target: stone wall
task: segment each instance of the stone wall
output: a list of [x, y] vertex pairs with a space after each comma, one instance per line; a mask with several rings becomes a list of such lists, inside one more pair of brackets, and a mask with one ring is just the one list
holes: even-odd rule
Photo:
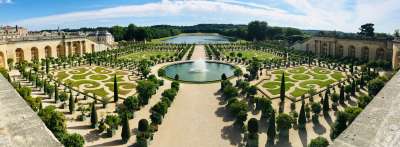
[[335, 139], [331, 147], [398, 147], [400, 144], [400, 76], [400, 72], [398, 72], [385, 86], [353, 122], [339, 137]]
[[[329, 37], [313, 37], [303, 43], [294, 45], [290, 48], [298, 49], [296, 50], [310, 51], [320, 56], [328, 55], [333, 56], [343, 57], [347, 57], [351, 56], [360, 59], [374, 60], [383, 59], [389, 61], [392, 59], [392, 55], [393, 43], [392, 41], [384, 40], [373, 40], [351, 39], [344, 39]], [[355, 52], [351, 52], [351, 48], [353, 48]]]
[[40, 118], [38, 116], [30, 107], [25, 101], [8, 82], [1, 74], [0, 77], [0, 146], [9, 147], [26, 147], [30, 146], [35, 147], [61, 147], [62, 145], [47, 128]]

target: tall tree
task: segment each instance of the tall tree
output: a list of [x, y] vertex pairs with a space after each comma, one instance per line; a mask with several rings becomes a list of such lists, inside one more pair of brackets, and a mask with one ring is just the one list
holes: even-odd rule
[[57, 103], [59, 99], [58, 89], [58, 85], [56, 82], [55, 87], [55, 94], [54, 95], [55, 99], [55, 103]]
[[72, 91], [70, 91], [69, 104], [69, 110], [71, 114], [74, 112], [75, 106], [75, 101], [73, 97]]
[[91, 127], [94, 128], [96, 127], [98, 122], [97, 113], [96, 107], [94, 102], [92, 103], [91, 114]]
[[114, 82], [113, 87], [114, 85], [113, 89], [114, 87], [114, 101], [115, 103], [118, 102], [119, 97], [118, 90], [118, 86], [117, 77], [115, 73], [114, 78]]
[[323, 112], [324, 114], [328, 114], [329, 110], [329, 96], [327, 95], [330, 95], [326, 92], [325, 91], [325, 96], [323, 100]]
[[122, 124], [123, 122], [122, 126], [123, 126], [121, 134], [122, 140], [125, 143], [127, 143], [129, 139], [131, 136], [129, 124], [128, 117], [126, 113], [125, 113], [123, 117]]
[[304, 129], [305, 128], [306, 120], [306, 115], [304, 106], [304, 102], [302, 102], [302, 103], [299, 116], [298, 121], [299, 127], [300, 129]]
[[137, 28], [136, 27], [134, 24], [129, 24], [127, 28], [126, 32], [124, 36], [125, 40], [130, 41], [135, 40], [135, 33]]
[[280, 94], [280, 98], [281, 102], [284, 102], [285, 98], [285, 76], [283, 72], [282, 75], [281, 79]]
[[343, 84], [341, 87], [340, 85], [340, 92], [339, 101], [342, 105], [344, 103], [345, 97], [344, 93], [345, 93]]
[[359, 27], [360, 32], [357, 34], [367, 37], [373, 37], [375, 36], [374, 29], [374, 24], [370, 23], [366, 23], [368, 24], [361, 25], [360, 29]]
[[110, 32], [114, 37], [116, 41], [119, 41], [124, 40], [125, 30], [125, 28], [120, 26], [113, 26], [110, 30]]
[[266, 39], [266, 34], [268, 26], [267, 22], [261, 21], [253, 21], [248, 24], [248, 36], [250, 40], [257, 41], [261, 41]]
[[275, 139], [276, 133], [275, 118], [275, 113], [276, 112], [272, 111], [271, 116], [269, 122], [267, 133], [268, 137], [268, 141], [273, 144]]

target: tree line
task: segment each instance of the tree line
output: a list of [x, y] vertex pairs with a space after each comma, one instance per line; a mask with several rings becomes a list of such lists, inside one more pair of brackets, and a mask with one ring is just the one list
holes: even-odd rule
[[183, 33], [218, 33], [222, 35], [238, 39], [241, 39], [251, 41], [277, 40], [284, 40], [286, 39], [291, 40], [296, 39], [295, 41], [300, 39], [304, 39], [305, 33], [301, 30], [296, 28], [284, 27], [278, 27], [268, 26], [268, 23], [264, 21], [253, 21], [248, 24], [201, 24], [190, 26], [177, 26], [165, 25], [143, 26], [137, 26], [134, 24], [130, 24], [127, 26], [119, 26], [90, 28], [70, 29], [64, 29], [61, 31], [68, 32], [75, 32], [80, 31], [85, 32], [102, 30], [109, 31], [114, 37], [116, 41], [123, 41], [121, 40], [130, 41], [141, 41], [161, 38], [173, 36]]

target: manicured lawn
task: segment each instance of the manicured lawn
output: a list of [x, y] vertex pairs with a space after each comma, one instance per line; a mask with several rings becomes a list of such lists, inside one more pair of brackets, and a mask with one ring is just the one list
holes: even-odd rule
[[305, 67], [296, 67], [298, 68], [293, 68], [288, 70], [289, 73], [300, 74], [298, 73], [303, 73], [307, 70], [306, 69]]
[[56, 77], [57, 79], [62, 81], [63, 80], [69, 76], [69, 74], [68, 74], [64, 71], [60, 72], [59, 71], [56, 75]]
[[104, 75], [90, 75], [89, 78], [93, 80], [99, 81], [104, 80], [108, 78], [108, 76]]
[[[269, 82], [271, 83], [266, 83], [262, 86], [268, 89], [268, 92], [269, 90], [271, 94], [276, 95], [280, 93], [280, 82]], [[289, 82], [285, 82], [285, 92], [287, 92], [290, 88], [294, 86], [294, 83]], [[267, 88], [267, 87], [271, 87], [272, 88]]]
[[109, 97], [113, 95], [113, 91], [114, 75], [117, 75], [117, 80], [119, 84], [119, 93], [121, 97], [125, 97], [129, 96], [128, 94], [135, 90], [136, 84], [132, 81], [128, 81], [128, 72], [100, 67], [95, 66], [93, 67], [80, 67], [73, 69], [67, 69], [60, 71], [56, 72], [56, 78], [62, 82], [80, 90], [83, 92], [94, 93], [100, 97]]
[[87, 76], [94, 74], [91, 72], [87, 72], [89, 73], [81, 74], [75, 74], [71, 76], [71, 79], [75, 80], [79, 80], [86, 79], [86, 77], [89, 77]]
[[[131, 83], [118, 83], [118, 90], [119, 94], [120, 94], [124, 95], [129, 93], [132, 90], [124, 90], [127, 89], [133, 89], [137, 86], [135, 84]], [[112, 83], [107, 83], [106, 86], [112, 91], [114, 91], [114, 84]]]
[[107, 96], [109, 93], [108, 94], [104, 88], [98, 88], [100, 89], [90, 90], [83, 90], [87, 93], [91, 93], [96, 94], [96, 96], [104, 97], [108, 97]]
[[82, 74], [86, 72], [88, 70], [85, 68], [75, 68], [75, 69], [70, 72], [70, 73], [75, 74]]
[[306, 80], [312, 77], [308, 76], [310, 75], [302, 74], [296, 74], [292, 76], [293, 79], [298, 80]]
[[344, 78], [345, 78], [345, 77], [342, 72], [335, 71], [331, 76], [338, 81]]
[[295, 97], [299, 97], [307, 93], [309, 91], [301, 89], [296, 87], [295, 90], [290, 94]]
[[175, 52], [165, 51], [140, 51], [142, 52], [137, 52], [126, 55], [119, 57], [119, 59], [126, 59], [130, 60], [139, 61], [145, 59], [150, 59], [153, 55], [153, 57], [158, 58], [158, 56], [163, 57], [165, 58], [175, 54]]
[[95, 67], [94, 71], [99, 74], [109, 74], [113, 72], [102, 67]]
[[345, 74], [339, 71], [336, 71], [325, 68], [317, 67], [310, 68], [302, 66], [303, 67], [298, 67], [286, 69], [282, 69], [271, 71], [272, 79], [263, 83], [262, 86], [266, 90], [271, 94], [275, 96], [280, 93], [280, 84], [282, 73], [285, 73], [285, 77], [286, 87], [285, 86], [286, 95], [295, 97], [299, 97], [307, 93], [310, 88], [322, 89], [338, 81], [345, 79]]
[[[238, 53], [242, 53], [242, 57], [246, 58], [247, 59], [252, 59], [254, 57], [260, 60], [274, 59], [281, 58], [279, 57], [274, 55], [266, 52], [254, 50], [249, 50], [245, 51], [233, 51], [234, 54], [237, 55], [234, 57], [238, 57]], [[231, 52], [232, 54], [232, 51], [227, 51], [229, 52], [224, 52], [225, 57], [226, 56], [230, 56]]]

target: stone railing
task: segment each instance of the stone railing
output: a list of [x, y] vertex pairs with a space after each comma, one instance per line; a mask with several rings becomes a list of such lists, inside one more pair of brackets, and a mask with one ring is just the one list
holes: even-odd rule
[[47, 128], [43, 122], [11, 85], [1, 74], [0, 76], [0, 140], [0, 146], [13, 147], [41, 146], [46, 147], [61, 147], [62, 145]]
[[400, 71], [392, 77], [392, 78], [362, 112], [343, 133], [339, 135], [339, 137], [334, 140], [331, 147], [395, 147], [399, 146], [400, 142], [400, 75]]

